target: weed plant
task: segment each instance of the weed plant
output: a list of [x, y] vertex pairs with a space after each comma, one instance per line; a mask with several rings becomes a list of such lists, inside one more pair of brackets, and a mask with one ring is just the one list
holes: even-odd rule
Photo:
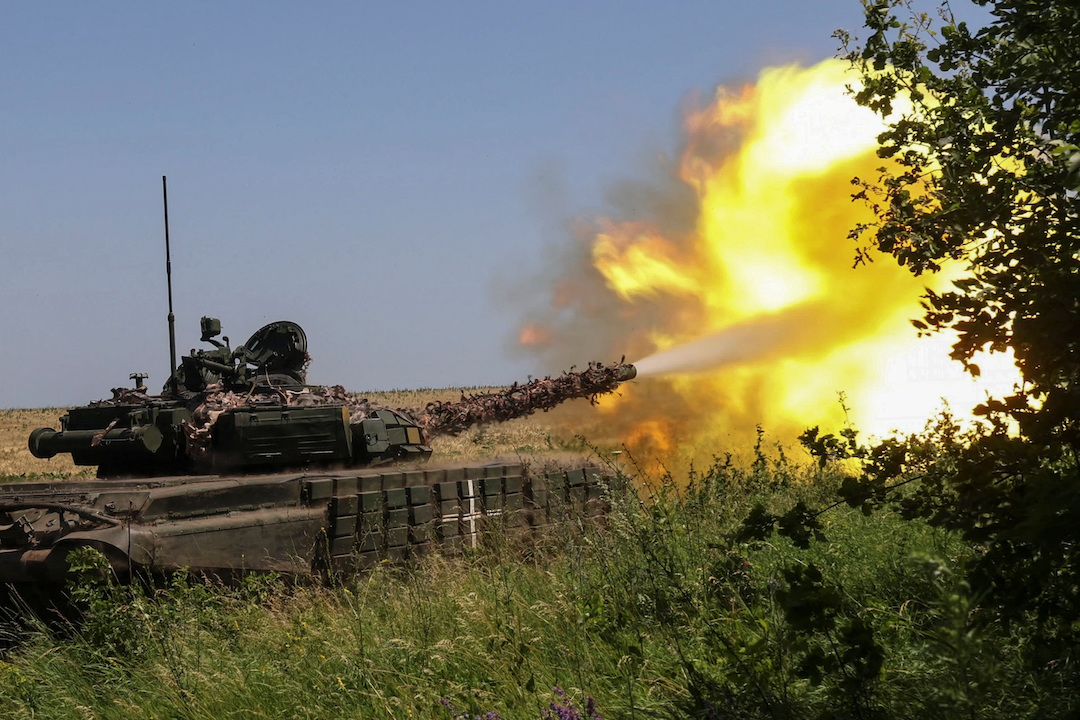
[[[406, 568], [384, 567], [334, 587], [288, 586], [273, 578], [250, 576], [235, 586], [223, 587], [178, 576], [163, 588], [107, 584], [93, 554], [78, 559], [84, 574], [71, 591], [85, 618], [65, 633], [39, 626], [0, 665], [0, 709], [11, 718], [507, 718], [930, 718], [1075, 717], [1078, 686], [1040, 660], [1022, 626], [979, 623], [980, 601], [965, 582], [964, 567], [980, 550], [953, 533], [888, 512], [867, 513], [835, 502], [845, 474], [834, 465], [799, 466], [759, 440], [752, 462], [742, 466], [723, 453], [686, 477], [621, 475], [607, 488], [611, 510], [600, 523], [577, 518], [524, 542], [509, 529], [493, 528], [484, 545], [461, 556], [429, 556]], [[777, 534], [750, 532], [769, 517], [782, 519]]]

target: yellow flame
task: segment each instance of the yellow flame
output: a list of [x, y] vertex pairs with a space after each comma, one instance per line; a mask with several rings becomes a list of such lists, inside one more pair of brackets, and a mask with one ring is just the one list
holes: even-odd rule
[[705, 431], [742, 430], [760, 424], [773, 433], [797, 432], [816, 423], [834, 428], [845, 419], [836, 394], [843, 393], [855, 427], [872, 434], [918, 430], [947, 399], [955, 412], [968, 410], [987, 390], [1006, 391], [1017, 377], [1010, 356], [996, 356], [990, 364], [992, 384], [980, 389], [947, 354], [948, 337], [918, 339], [908, 320], [921, 315], [919, 298], [927, 281], [941, 289], [943, 278], [915, 278], [887, 258], [852, 270], [855, 247], [846, 234], [856, 223], [870, 219], [864, 206], [850, 200], [852, 176], [877, 177], [876, 136], [885, 129], [881, 119], [849, 98], [845, 86], [854, 83], [843, 62], [829, 60], [811, 68], [789, 67], [764, 70], [755, 84], [735, 91], [721, 88], [712, 104], [685, 117], [687, 140], [678, 175], [698, 198], [697, 226], [692, 238], [671, 238], [640, 222], [608, 222], [593, 240], [592, 261], [610, 291], [625, 305], [666, 298], [664, 319], [640, 330], [654, 349], [664, 350], [716, 333], [709, 349], [719, 366], [705, 374], [676, 376], [668, 382], [693, 411], [676, 431], [650, 417], [628, 431], [626, 438], [648, 438], [652, 447], [669, 447], [657, 441], [663, 431], [697, 438]]
[[630, 226], [619, 232], [601, 233], [596, 236], [592, 250], [593, 261], [598, 270], [609, 279], [611, 288], [624, 300], [632, 301], [636, 295], [654, 295], [662, 293], [692, 293], [697, 291], [698, 283], [688, 275], [688, 268], [682, 267], [672, 255], [673, 249], [668, 241], [661, 236], [645, 232], [634, 232]]

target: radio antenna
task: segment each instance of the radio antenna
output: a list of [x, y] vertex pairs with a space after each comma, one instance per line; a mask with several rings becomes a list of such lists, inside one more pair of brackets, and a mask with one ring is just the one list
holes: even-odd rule
[[173, 304], [171, 280], [171, 260], [169, 230], [166, 176], [162, 176], [163, 193], [166, 261], [166, 268], [168, 295], [168, 323], [170, 350], [170, 371], [168, 384], [171, 392], [175, 397], [178, 393], [178, 384], [176, 374], [176, 351], [175, 328], [175, 318], [173, 310]]

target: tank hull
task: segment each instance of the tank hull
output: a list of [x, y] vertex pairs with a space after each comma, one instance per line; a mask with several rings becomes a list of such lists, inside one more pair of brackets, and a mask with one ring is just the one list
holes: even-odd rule
[[194, 476], [133, 480], [33, 483], [0, 486], [0, 583], [43, 586], [62, 585], [70, 572], [66, 556], [72, 549], [89, 546], [102, 551], [121, 580], [139, 572], [162, 573], [182, 571], [223, 579], [254, 571], [323, 578], [339, 573], [361, 572], [383, 562], [400, 563], [437, 549], [453, 553], [478, 544], [493, 523], [527, 535], [565, 517], [603, 514], [605, 472], [595, 467], [533, 474], [520, 464], [491, 464], [446, 469], [373, 468], [321, 473], [287, 473], [240, 477]]

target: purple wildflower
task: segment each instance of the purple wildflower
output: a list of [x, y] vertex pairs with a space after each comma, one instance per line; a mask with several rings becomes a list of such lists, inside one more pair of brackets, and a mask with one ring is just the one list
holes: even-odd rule
[[451, 713], [453, 720], [503, 720], [502, 716], [495, 711], [489, 711], [482, 715], [478, 715], [471, 717], [468, 712], [464, 711], [458, 712], [451, 701], [445, 697], [440, 697], [439, 703]]
[[565, 691], [558, 687], [554, 687], [553, 692], [557, 699], [549, 704], [548, 708], [544, 709], [542, 720], [604, 720], [596, 708], [595, 699], [590, 696], [586, 698], [585, 710], [587, 715], [583, 717], [568, 697]]

